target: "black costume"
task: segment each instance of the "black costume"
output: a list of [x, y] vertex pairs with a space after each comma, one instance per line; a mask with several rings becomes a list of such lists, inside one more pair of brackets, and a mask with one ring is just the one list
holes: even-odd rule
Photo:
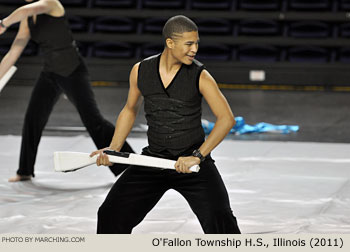
[[[182, 174], [170, 169], [163, 169], [135, 166], [130, 166], [114, 185], [98, 212], [98, 220], [97, 233], [131, 233], [133, 228], [142, 221], [145, 216], [155, 205], [167, 190], [174, 189], [183, 195], [198, 218], [205, 233], [240, 233], [236, 219], [233, 215], [230, 207], [228, 195], [225, 186], [212, 158], [208, 155], [200, 165], [199, 173]], [[199, 148], [204, 141], [205, 136], [201, 124], [201, 104], [202, 96], [199, 91], [199, 76], [204, 67], [201, 63], [195, 60], [191, 65], [183, 64], [168, 87], [164, 88], [159, 72], [160, 55], [156, 55], [142, 61], [139, 66], [138, 79], [138, 87], [144, 97], [146, 118], [149, 127], [148, 134], [149, 147], [144, 148], [142, 154], [176, 160], [181, 156], [190, 156], [194, 149]]]
[[[30, 175], [34, 176], [34, 165], [38, 147], [42, 133], [53, 107], [57, 101], [60, 95], [64, 92], [77, 109], [84, 124], [98, 149], [103, 148], [110, 145], [114, 132], [114, 126], [109, 122], [103, 118], [98, 109], [88, 78], [88, 71], [79, 53], [65, 17], [54, 17], [44, 14], [38, 15], [35, 24], [32, 17], [28, 18], [28, 24], [32, 39], [39, 45], [44, 57], [44, 67], [32, 92], [29, 104], [26, 113], [23, 128], [19, 170], [18, 168], [17, 175]], [[113, 165], [110, 170], [116, 175], [120, 174], [126, 167], [126, 165]], [[134, 152], [128, 144], [129, 143], [125, 143], [121, 151]]]

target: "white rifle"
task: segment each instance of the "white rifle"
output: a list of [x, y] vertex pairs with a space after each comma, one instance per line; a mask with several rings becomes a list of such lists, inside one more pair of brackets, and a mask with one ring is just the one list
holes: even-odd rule
[[17, 68], [16, 66], [11, 66], [10, 68], [0, 80], [0, 93], [4, 87], [11, 78], [15, 72], [16, 72]]
[[[104, 151], [108, 156], [110, 163], [116, 163], [134, 165], [151, 167], [165, 169], [175, 169], [175, 165], [176, 161], [167, 159], [148, 156], [130, 153], [106, 150]], [[54, 167], [55, 171], [64, 172], [71, 172], [91, 165], [96, 163], [97, 155], [90, 157], [90, 153], [74, 152], [54, 152]], [[198, 172], [200, 168], [197, 164], [189, 169], [193, 172]]]

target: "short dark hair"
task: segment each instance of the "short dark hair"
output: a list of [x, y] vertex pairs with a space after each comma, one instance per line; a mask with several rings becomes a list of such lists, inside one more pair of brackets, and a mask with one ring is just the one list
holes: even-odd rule
[[177, 37], [178, 35], [176, 34], [181, 34], [185, 32], [199, 31], [197, 26], [192, 20], [185, 16], [181, 15], [177, 15], [172, 17], [168, 19], [163, 28], [163, 32], [162, 32], [164, 40], [168, 39], [169, 38], [173, 39]]

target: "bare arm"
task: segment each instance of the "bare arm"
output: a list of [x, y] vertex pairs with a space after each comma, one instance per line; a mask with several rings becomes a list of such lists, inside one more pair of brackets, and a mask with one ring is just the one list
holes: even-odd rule
[[[200, 91], [203, 96], [209, 105], [212, 111], [216, 118], [216, 122], [214, 127], [205, 142], [201, 145], [199, 149], [202, 155], [205, 156], [209, 154], [225, 137], [229, 132], [234, 125], [235, 124], [235, 120], [229, 105], [227, 101], [219, 89], [216, 82], [212, 76], [205, 70], [203, 70], [200, 77], [199, 86]], [[177, 171], [185, 173], [191, 172], [187, 169], [192, 166], [200, 163], [199, 158], [190, 156], [191, 157], [180, 157], [177, 162], [175, 166]]]
[[23, 20], [20, 24], [20, 26], [17, 34], [15, 39], [12, 44], [10, 49], [6, 55], [5, 55], [1, 61], [0, 66], [0, 78], [2, 78], [9, 68], [14, 65], [20, 56], [26, 46], [27, 45], [30, 38], [30, 34], [27, 23], [27, 20]]
[[116, 122], [115, 132], [109, 147], [99, 150], [92, 152], [90, 156], [93, 156], [99, 154], [99, 156], [96, 161], [97, 165], [112, 165], [109, 161], [107, 155], [103, 154], [103, 150], [107, 149], [111, 149], [116, 151], [120, 151], [124, 143], [132, 128], [134, 123], [141, 104], [142, 104], [143, 98], [139, 89], [138, 90], [137, 81], [139, 62], [132, 68], [129, 79], [130, 86], [129, 89], [128, 98], [126, 103], [124, 107], [120, 113]]
[[229, 105], [226, 99], [221, 92], [218, 87], [216, 82], [212, 76], [205, 70], [201, 73], [200, 82], [200, 86], [199, 84], [200, 91], [207, 102], [212, 111], [216, 118], [216, 121], [213, 129], [206, 140], [199, 149], [203, 156], [207, 155], [222, 141], [232, 128], [235, 124], [235, 120], [233, 114]]
[[[33, 3], [24, 5], [24, 6], [18, 8], [14, 11], [7, 17], [2, 20], [4, 26], [8, 27], [16, 23], [24, 20], [31, 16], [43, 14], [49, 14], [53, 16], [59, 16], [64, 14], [64, 9], [60, 2], [56, 0], [43, 0]], [[4, 32], [4, 31], [0, 32], [0, 34]]]
[[141, 93], [137, 85], [137, 78], [139, 63], [132, 68], [129, 79], [130, 85], [128, 97], [126, 104], [122, 110], [119, 115], [116, 123], [115, 132], [111, 143], [109, 147], [114, 150], [119, 151], [122, 147], [134, 124], [138, 111], [143, 100]]

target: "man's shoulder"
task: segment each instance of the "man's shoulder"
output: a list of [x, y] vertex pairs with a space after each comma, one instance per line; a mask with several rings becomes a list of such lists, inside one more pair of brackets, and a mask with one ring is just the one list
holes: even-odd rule
[[153, 55], [146, 58], [141, 61], [141, 63], [146, 62], [151, 62], [157, 60], [157, 59], [160, 54], [155, 54], [157, 55]]

